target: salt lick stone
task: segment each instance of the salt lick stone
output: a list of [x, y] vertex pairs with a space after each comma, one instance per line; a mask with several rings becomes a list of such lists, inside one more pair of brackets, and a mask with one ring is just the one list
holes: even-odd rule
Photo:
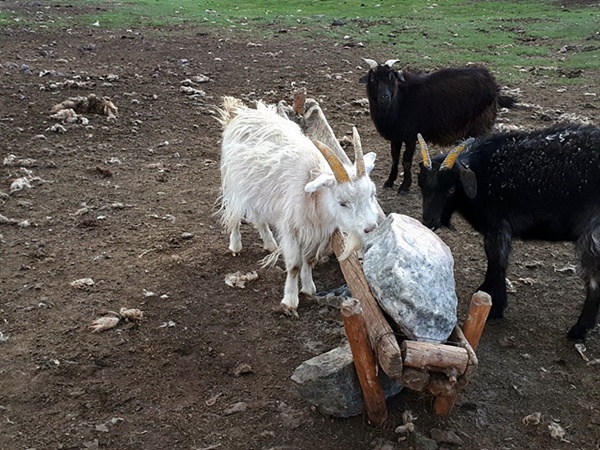
[[445, 342], [457, 323], [457, 301], [453, 271], [454, 263], [450, 249], [436, 234], [411, 217], [391, 213], [376, 230], [368, 235], [364, 243], [363, 269], [374, 295], [382, 308], [410, 339], [432, 342]]

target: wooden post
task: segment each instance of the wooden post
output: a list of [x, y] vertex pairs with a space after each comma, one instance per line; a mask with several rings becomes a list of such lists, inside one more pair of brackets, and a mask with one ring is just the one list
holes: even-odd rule
[[368, 420], [376, 426], [382, 426], [387, 419], [388, 413], [385, 398], [381, 384], [377, 374], [376, 360], [369, 343], [366, 326], [359, 301], [353, 298], [349, 298], [344, 301], [341, 306], [341, 312], [347, 337], [349, 342], [356, 370], [361, 387], [364, 402]]
[[[391, 327], [383, 315], [378, 303], [371, 291], [358, 258], [354, 254], [344, 260], [339, 261], [340, 267], [353, 296], [360, 300], [371, 346], [383, 371], [391, 378], [400, 381], [403, 367], [401, 352], [395, 335]], [[335, 254], [339, 257], [343, 252], [343, 238], [337, 230], [332, 236], [331, 243]]]
[[[492, 304], [490, 296], [486, 292], [478, 291], [472, 297], [467, 317], [463, 326], [464, 336], [472, 348], [473, 357], [475, 357], [474, 352], [477, 348], [481, 336]], [[434, 403], [434, 413], [448, 417], [457, 399], [457, 394], [450, 396], [436, 396]]]
[[472, 297], [467, 317], [463, 326], [463, 330], [465, 337], [475, 352], [477, 350], [478, 344], [484, 329], [487, 318], [492, 305], [491, 296], [483, 291], [477, 291]]

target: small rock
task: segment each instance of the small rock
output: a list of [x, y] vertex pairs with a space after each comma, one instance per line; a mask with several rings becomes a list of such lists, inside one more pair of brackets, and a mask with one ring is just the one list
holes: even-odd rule
[[429, 438], [419, 433], [415, 433], [415, 448], [418, 450], [438, 450], [438, 445], [435, 440]]
[[248, 407], [247, 403], [243, 402], [239, 402], [232, 405], [232, 406], [228, 408], [223, 411], [224, 415], [228, 416], [237, 413], [241, 412], [245, 412], [248, 408]]
[[394, 443], [383, 438], [377, 438], [371, 442], [370, 445], [370, 450], [396, 450], [397, 448], [395, 444]]
[[181, 234], [181, 238], [185, 240], [188, 240], [193, 238], [194, 236], [194, 234], [190, 232], [184, 232]]
[[433, 428], [430, 432], [431, 438], [439, 444], [447, 444], [451, 445], [462, 446], [464, 443], [462, 439], [452, 431]]
[[233, 375], [236, 377], [246, 374], [254, 373], [252, 368], [249, 364], [245, 363], [240, 363], [235, 367], [233, 371]]
[[98, 424], [95, 426], [95, 430], [101, 432], [109, 432], [109, 430], [106, 424]]

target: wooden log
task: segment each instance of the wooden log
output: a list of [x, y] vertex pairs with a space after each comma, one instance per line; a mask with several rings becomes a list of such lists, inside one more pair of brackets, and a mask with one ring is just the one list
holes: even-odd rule
[[457, 392], [457, 386], [456, 381], [452, 382], [441, 374], [434, 374], [431, 378], [430, 382], [427, 387], [427, 390], [433, 395], [437, 397], [451, 397], [456, 396]]
[[466, 370], [469, 360], [468, 352], [464, 348], [460, 347], [426, 342], [406, 340], [402, 342], [402, 354], [404, 366], [433, 371], [446, 373], [449, 377], [452, 376], [462, 375]]
[[384, 424], [387, 419], [388, 413], [384, 394], [377, 372], [376, 360], [368, 339], [367, 331], [362, 309], [358, 300], [350, 297], [341, 304], [341, 312], [347, 337], [350, 345], [355, 367], [361, 387], [364, 402], [368, 420], [376, 426], [380, 426]]
[[464, 335], [475, 352], [478, 346], [479, 341], [484, 329], [487, 318], [492, 305], [492, 300], [490, 295], [482, 291], [477, 291], [472, 297], [467, 317], [464, 323], [463, 328]]
[[[379, 363], [384, 372], [391, 378], [400, 381], [403, 367], [401, 351], [394, 333], [382, 312], [377, 301], [371, 291], [358, 258], [354, 254], [339, 262], [341, 270], [353, 296], [360, 301], [366, 323], [369, 340]], [[333, 235], [331, 241], [332, 247], [338, 258], [343, 252], [343, 238], [338, 230]]]
[[408, 367], [404, 367], [400, 383], [404, 386], [414, 391], [421, 392], [425, 390], [428, 385], [430, 380], [430, 376], [429, 372]]
[[296, 115], [303, 116], [305, 112], [306, 90], [307, 89], [303, 88], [294, 93], [293, 100], [293, 107], [292, 105], [293, 110]]

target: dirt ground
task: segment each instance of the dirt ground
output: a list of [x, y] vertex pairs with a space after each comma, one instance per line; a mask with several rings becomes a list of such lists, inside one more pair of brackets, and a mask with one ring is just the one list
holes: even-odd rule
[[[272, 311], [280, 302], [285, 274], [282, 269], [261, 270], [257, 263], [264, 255], [252, 228], [244, 228], [245, 252], [232, 258], [214, 210], [219, 188], [220, 127], [211, 111], [222, 95], [273, 102], [289, 98], [299, 85], [319, 100], [339, 138], [358, 126], [365, 149], [379, 152], [373, 179], [380, 188], [390, 168], [388, 145], [376, 132], [363, 104], [364, 87], [359, 84], [361, 56], [385, 60], [398, 55], [375, 54], [360, 46], [345, 47], [336, 41], [302, 39], [292, 29], [265, 40], [243, 31], [221, 35], [213, 29], [131, 30], [106, 31], [98, 28], [56, 29], [36, 27], [0, 31], [0, 283], [0, 449], [418, 449], [414, 434], [400, 444], [394, 431], [406, 409], [413, 411], [417, 432], [428, 437], [432, 428], [454, 431], [462, 440], [461, 449], [600, 449], [600, 364], [600, 336], [595, 330], [587, 340], [587, 363], [565, 336], [581, 309], [584, 294], [570, 243], [515, 243], [508, 276], [514, 286], [505, 322], [486, 327], [478, 352], [480, 368], [448, 419], [433, 416], [430, 396], [405, 390], [388, 402], [390, 419], [384, 428], [371, 427], [363, 416], [342, 420], [323, 417], [299, 396], [289, 377], [301, 362], [339, 345], [345, 339], [338, 311], [309, 300], [302, 303], [296, 321]], [[565, 86], [547, 86], [548, 71], [529, 66], [532, 83], [508, 87], [518, 93], [521, 106], [501, 113], [498, 127], [540, 128], [562, 120], [585, 120], [600, 124], [599, 72], [565, 75]], [[483, 279], [485, 261], [480, 236], [458, 219], [455, 232], [439, 231], [454, 253], [460, 320], [464, 315], [472, 292]], [[91, 94], [109, 97], [119, 109], [116, 121], [99, 114], [84, 114], [89, 124], [66, 123], [50, 118], [50, 107], [70, 97]], [[419, 189], [403, 197], [381, 187], [378, 194], [384, 210], [421, 218]], [[121, 323], [110, 331], [93, 333], [89, 323], [120, 308], [139, 308], [145, 316], [141, 323]], [[3, 1], [3, 5], [43, 22], [63, 14], [77, 14], [75, 8]], [[318, 290], [332, 288], [344, 282], [336, 262], [331, 260], [314, 271]], [[227, 273], [255, 270], [260, 277], [241, 289], [224, 284]], [[548, 425], [553, 421], [567, 431], [562, 440], [551, 437]], [[573, 88], [567, 76], [585, 76], [590, 82]], [[541, 412], [541, 423], [524, 425], [523, 417]], [[72, 281], [91, 277], [94, 285], [72, 286]], [[598, 41], [591, 38], [587, 45], [598, 51]], [[564, 51], [585, 51], [579, 43]], [[246, 406], [237, 412], [230, 409], [241, 401]], [[238, 374], [241, 363], [251, 368]], [[202, 92], [180, 90], [185, 85]]]

